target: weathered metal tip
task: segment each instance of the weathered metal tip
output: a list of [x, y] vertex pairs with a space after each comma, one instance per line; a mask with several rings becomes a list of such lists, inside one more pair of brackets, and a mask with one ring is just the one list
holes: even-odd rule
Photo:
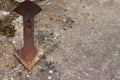
[[35, 3], [28, 0], [26, 0], [26, 1], [19, 4], [14, 10], [16, 13], [20, 13], [19, 14], [24, 16], [29, 15], [31, 16], [32, 14], [34, 16], [35, 15], [41, 11], [42, 11], [42, 8], [40, 7], [36, 4]]
[[14, 53], [15, 57], [17, 57], [18, 60], [24, 65], [27, 70], [31, 70], [33, 68], [43, 55], [44, 54], [44, 50], [40, 49], [38, 52], [38, 53], [35, 58], [31, 61], [27, 61], [23, 59], [16, 53], [15, 54]]
[[34, 61], [27, 61], [29, 62], [25, 61], [16, 54], [15, 55], [20, 62], [29, 70], [31, 70], [37, 62], [38, 61], [32, 60]]

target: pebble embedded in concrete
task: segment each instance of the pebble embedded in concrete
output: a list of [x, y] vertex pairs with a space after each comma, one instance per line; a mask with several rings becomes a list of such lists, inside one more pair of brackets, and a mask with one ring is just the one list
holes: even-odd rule
[[52, 74], [53, 74], [53, 70], [49, 70], [49, 73]]
[[53, 78], [50, 76], [48, 76], [48, 80], [51, 80]]

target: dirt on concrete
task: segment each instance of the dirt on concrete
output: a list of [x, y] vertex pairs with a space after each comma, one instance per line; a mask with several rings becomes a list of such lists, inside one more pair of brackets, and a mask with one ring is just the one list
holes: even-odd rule
[[0, 80], [120, 80], [120, 35], [119, 37], [120, 31], [120, 0], [36, 0], [35, 2], [44, 9], [35, 17], [35, 44], [45, 50], [45, 54], [44, 55], [31, 71], [29, 71], [18, 61], [14, 55], [15, 51], [21, 48], [23, 44], [23, 25], [22, 16], [18, 14], [13, 11], [19, 3], [15, 2], [11, 0], [0, 0], [0, 56]]

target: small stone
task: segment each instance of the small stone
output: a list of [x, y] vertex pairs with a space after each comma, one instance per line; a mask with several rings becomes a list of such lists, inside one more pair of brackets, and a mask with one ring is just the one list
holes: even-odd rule
[[48, 79], [51, 80], [53, 78], [50, 76], [48, 76]]
[[9, 45], [5, 44], [5, 48], [6, 47]]
[[26, 77], [29, 77], [29, 75], [26, 75]]
[[52, 74], [53, 74], [53, 70], [49, 70], [49, 73]]
[[11, 80], [14, 80], [12, 77]]
[[1, 19], [10, 14], [10, 12], [2, 11], [0, 9], [0, 19]]
[[46, 72], [46, 70], [44, 69], [40, 69], [41, 74], [42, 73]]
[[14, 40], [11, 42], [14, 44], [16, 44], [16, 41]]
[[67, 30], [67, 27], [63, 27], [63, 30]]

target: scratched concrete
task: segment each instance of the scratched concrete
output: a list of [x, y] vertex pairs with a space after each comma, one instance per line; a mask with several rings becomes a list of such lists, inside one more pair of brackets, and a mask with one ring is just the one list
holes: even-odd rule
[[43, 0], [41, 1], [37, 1], [35, 2], [43, 8], [42, 12], [38, 14], [35, 18], [35, 39], [36, 45], [41, 47], [41, 48], [45, 49], [45, 54], [41, 60], [38, 63], [31, 71], [27, 71], [17, 60], [13, 55], [13, 54], [17, 48], [21, 47], [22, 41], [22, 32], [21, 28], [22, 24], [22, 18], [21, 16], [14, 13], [15, 18], [11, 24], [15, 26], [16, 32], [15, 37], [9, 37], [1, 36], [0, 39], [0, 80], [120, 80], [120, 35], [119, 37], [120, 31], [120, 0]]

